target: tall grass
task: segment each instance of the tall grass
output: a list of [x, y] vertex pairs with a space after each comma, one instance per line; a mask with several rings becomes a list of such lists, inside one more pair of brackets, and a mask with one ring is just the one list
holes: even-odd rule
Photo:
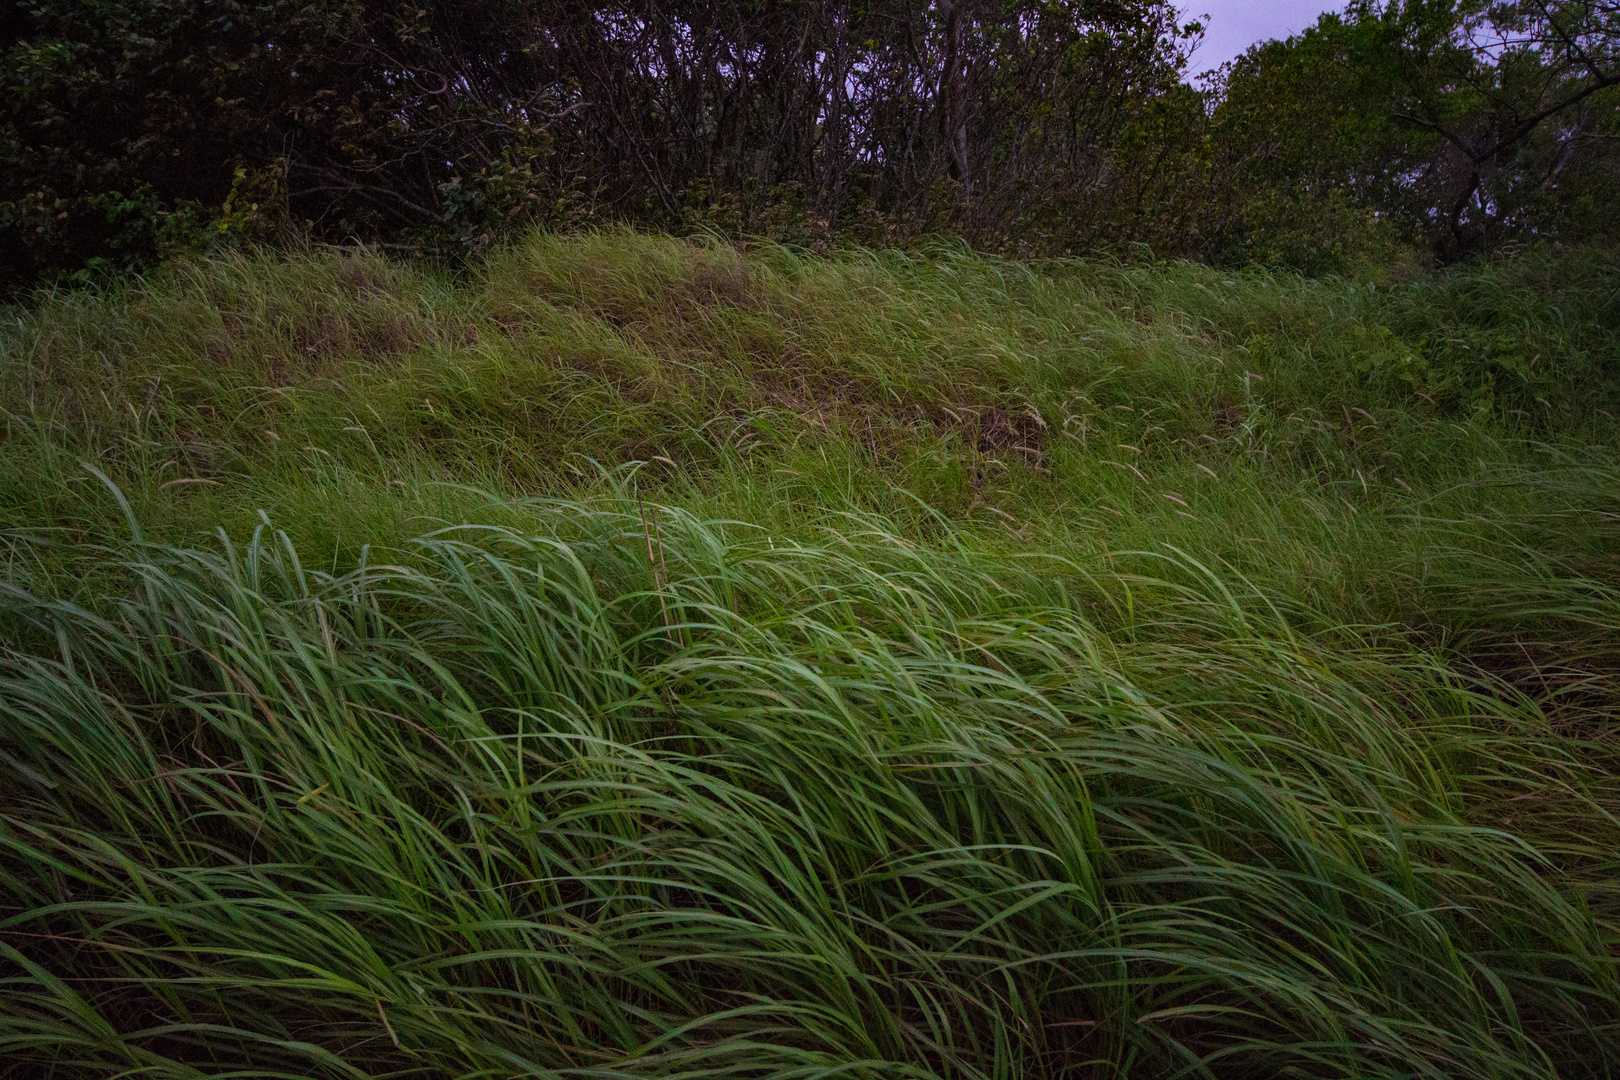
[[922, 550], [864, 520], [817, 546], [776, 541], [658, 506], [653, 565], [638, 511], [537, 504], [533, 532], [454, 528], [419, 540], [416, 564], [318, 574], [269, 529], [217, 552], [144, 546], [121, 554], [138, 584], [106, 612], [18, 596], [13, 605], [55, 648], [11, 656], [1, 698], [12, 777], [5, 814], [10, 976], [0, 1048], [63, 1069], [252, 1070], [313, 1075], [761, 1074], [1058, 1075], [1078, 1070], [1155, 1075], [1533, 1076], [1615, 1054], [1619, 998], [1604, 896], [1480, 812], [1518, 800], [1554, 800], [1591, 818], [1586, 857], [1612, 872], [1616, 822], [1584, 793], [1588, 771], [1528, 703], [1492, 695], [1424, 653], [1359, 642], [1347, 627], [1327, 646], [1182, 557], [1203, 588], [1101, 577], [1055, 559], [1021, 565], [969, 550]]
[[[1021, 266], [950, 253], [809, 258], [619, 235], [529, 239], [458, 280], [342, 252], [197, 263], [109, 296], [44, 296], [0, 330], [0, 553], [0, 1076], [1121, 1076], [1564, 1077], [1612, 1075], [1620, 1058], [1620, 787], [1613, 731], [1620, 712], [1620, 466], [1602, 413], [1615, 354], [1592, 295], [1519, 263], [1388, 289], [1187, 267]], [[1407, 371], [1430, 342], [1509, 332], [1473, 298], [1496, 295], [1516, 338], [1583, 373], [1569, 397], [1459, 369], [1473, 349], [1423, 353], [1434, 379]]]

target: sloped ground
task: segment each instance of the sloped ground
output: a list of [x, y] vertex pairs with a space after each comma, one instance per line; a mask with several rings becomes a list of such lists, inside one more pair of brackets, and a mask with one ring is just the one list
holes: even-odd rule
[[455, 278], [343, 253], [191, 264], [113, 296], [57, 295], [12, 313], [0, 339], [0, 519], [8, 528], [0, 712], [0, 955], [0, 1075], [746, 1075], [1587, 1076], [1620, 1053], [1615, 720], [1620, 698], [1614, 264], [1579, 251], [1382, 288], [1194, 267], [1016, 266], [951, 252], [810, 259], [614, 234], [530, 240]]

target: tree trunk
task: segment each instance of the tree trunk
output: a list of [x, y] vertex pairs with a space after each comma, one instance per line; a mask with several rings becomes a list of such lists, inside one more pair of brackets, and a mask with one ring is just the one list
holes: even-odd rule
[[962, 47], [963, 30], [961, 4], [956, 0], [938, 0], [938, 9], [943, 23], [945, 56], [938, 89], [941, 139], [944, 145], [951, 174], [962, 186], [965, 199], [972, 184], [968, 156], [965, 60]]

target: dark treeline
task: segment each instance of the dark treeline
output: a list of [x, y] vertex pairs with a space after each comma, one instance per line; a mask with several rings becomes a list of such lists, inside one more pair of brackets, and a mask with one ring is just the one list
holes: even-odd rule
[[1198, 87], [1182, 79], [1200, 31], [1165, 0], [742, 0], [734, 3], [316, 0], [20, 0], [0, 9], [0, 258], [11, 284], [146, 264], [171, 252], [224, 243], [354, 238], [437, 254], [474, 250], [517, 226], [626, 221], [669, 230], [705, 228], [804, 243], [902, 244], [939, 231], [991, 250], [1039, 256], [1146, 245], [1158, 254], [1329, 271], [1394, 255], [1449, 261], [1520, 239], [1601, 241], [1620, 200], [1620, 3], [1594, 0], [1500, 3], [1466, 0], [1359, 1], [1296, 39], [1262, 45]]

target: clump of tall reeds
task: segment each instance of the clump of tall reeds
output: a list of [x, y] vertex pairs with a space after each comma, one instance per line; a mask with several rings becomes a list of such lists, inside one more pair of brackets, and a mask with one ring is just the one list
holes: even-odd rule
[[1186, 265], [1016, 264], [950, 250], [829, 256], [611, 234], [527, 237], [456, 276], [348, 250], [196, 260], [100, 294], [57, 292], [0, 313], [0, 1080], [40, 1075], [401, 1077], [616, 1076], [1578, 1076], [1620, 1057], [1615, 957], [1620, 911], [1620, 473], [1612, 258], [1540, 253], [1387, 287]]
[[[266, 524], [243, 543], [171, 548], [132, 540], [97, 556], [129, 584], [96, 609], [11, 588], [4, 613], [14, 642], [0, 677], [0, 1055], [30, 1075], [528, 1076], [1519, 1076], [1573, 1075], [1620, 1052], [1620, 990], [1613, 951], [1615, 825], [1592, 768], [1529, 701], [1416, 647], [1345, 624], [1302, 632], [1306, 617], [1190, 556], [1165, 552], [1159, 575], [994, 554], [966, 537], [922, 548], [858, 517], [811, 544], [635, 502], [522, 504], [527, 529], [457, 527], [421, 537], [406, 564], [321, 573]], [[1507, 810], [1553, 805], [1578, 826], [1536, 838], [1501, 823]]]

